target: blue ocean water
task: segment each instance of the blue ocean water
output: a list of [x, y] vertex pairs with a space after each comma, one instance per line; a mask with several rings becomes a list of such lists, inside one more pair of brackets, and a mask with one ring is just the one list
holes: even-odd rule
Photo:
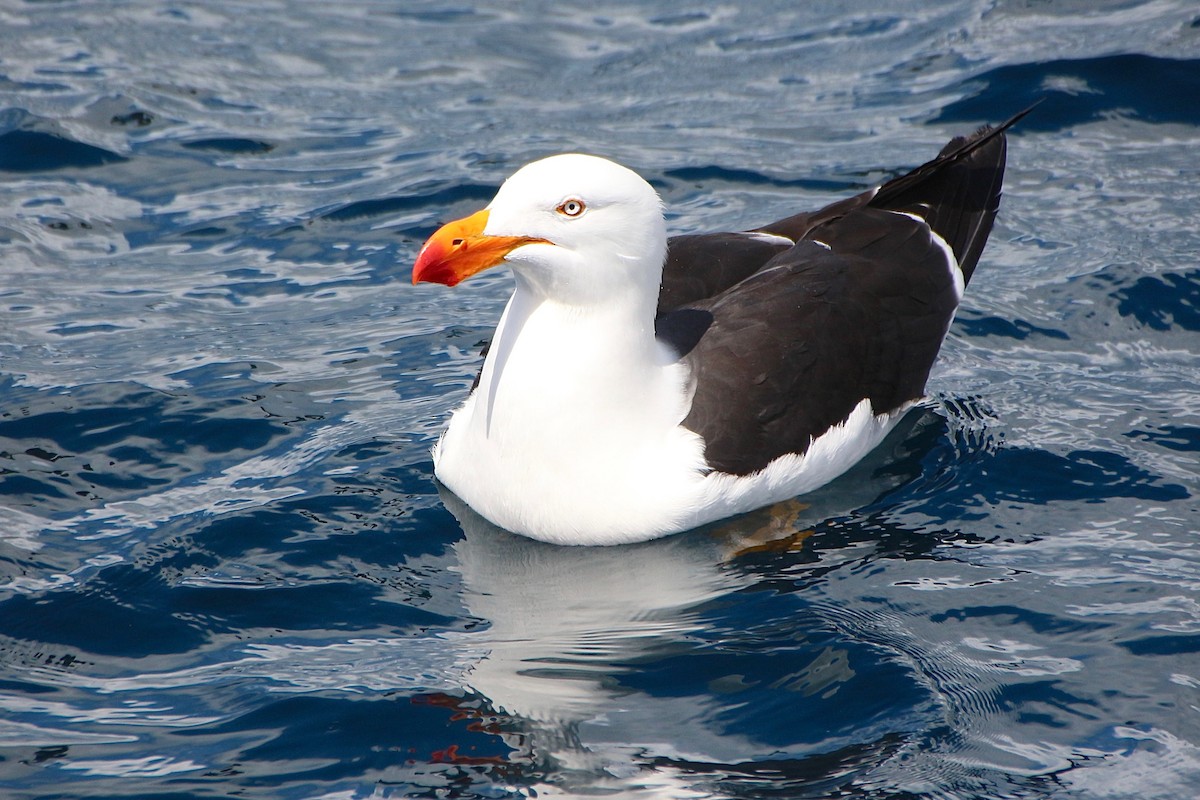
[[[832, 4], [515, 3], [491, 9], [441, 2], [129, 2], [13, 2], [0, 7], [0, 790], [10, 798], [788, 797], [807, 798], [1186, 798], [1200, 792], [1200, 196], [1200, 11], [1184, 0]], [[929, 158], [950, 138], [1046, 98], [1011, 137], [1003, 211], [930, 383], [931, 399], [854, 472], [801, 501], [676, 537], [620, 548], [557, 548], [497, 531], [435, 487], [429, 450], [447, 413], [464, 395], [510, 286], [502, 270], [451, 289], [408, 284], [414, 253], [439, 223], [475, 209], [523, 162], [558, 151], [594, 151], [639, 169], [664, 195], [672, 232], [746, 228], [865, 188]]]

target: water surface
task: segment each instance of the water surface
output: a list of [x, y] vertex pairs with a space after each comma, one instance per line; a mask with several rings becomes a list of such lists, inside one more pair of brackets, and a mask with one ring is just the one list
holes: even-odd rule
[[[1200, 787], [1200, 394], [1200, 168], [1200, 16], [1189, 2], [987, 2], [810, 8], [784, 2], [731, 5], [515, 3], [497, 10], [439, 3], [9, 3], [0, 12], [0, 783], [9, 798], [414, 797], [1182, 798]], [[1012, 136], [1004, 207], [930, 384], [931, 399], [853, 473], [799, 502], [660, 541], [609, 549], [554, 548], [497, 531], [436, 490], [428, 448], [471, 381], [511, 283], [502, 270], [450, 290], [407, 282], [417, 247], [439, 223], [482, 206], [505, 176], [530, 159], [573, 149], [614, 157], [642, 172], [664, 196], [673, 233], [748, 227], [861, 190], [928, 159], [951, 137], [1046, 98]]]

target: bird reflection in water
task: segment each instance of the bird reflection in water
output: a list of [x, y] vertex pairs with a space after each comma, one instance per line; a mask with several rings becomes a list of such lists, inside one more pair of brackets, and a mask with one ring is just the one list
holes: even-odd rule
[[[483, 764], [450, 748], [439, 752], [437, 760], [492, 770], [493, 777], [553, 773], [577, 783], [575, 790], [619, 790], [627, 796], [683, 791], [696, 785], [697, 773], [795, 770], [808, 781], [835, 761], [842, 776], [856, 764], [877, 763], [897, 748], [897, 736], [884, 731], [875, 742], [833, 745], [827, 752], [790, 755], [739, 721], [746, 717], [746, 689], [763, 683], [763, 676], [718, 671], [685, 685], [672, 684], [681, 660], [706, 655], [696, 669], [710, 672], [728, 644], [713, 627], [729, 620], [718, 611], [723, 605], [749, 603], [771, 578], [771, 560], [803, 549], [816, 523], [876, 498], [894, 484], [897, 477], [868, 479], [880, 459], [871, 460], [845, 481], [805, 502], [789, 501], [683, 535], [620, 547], [562, 547], [510, 534], [483, 519], [446, 489], [441, 498], [466, 533], [454, 546], [465, 609], [488, 626], [471, 635], [482, 654], [465, 673], [464, 695], [425, 699], [449, 706], [474, 729], [499, 735], [511, 750], [503, 764]], [[826, 702], [856, 676], [848, 654], [833, 641], [807, 641], [806, 632], [826, 635], [829, 626], [808, 609], [809, 620], [795, 633], [793, 661], [764, 688], [811, 704]], [[745, 636], [733, 645], [731, 667], [743, 663]]]

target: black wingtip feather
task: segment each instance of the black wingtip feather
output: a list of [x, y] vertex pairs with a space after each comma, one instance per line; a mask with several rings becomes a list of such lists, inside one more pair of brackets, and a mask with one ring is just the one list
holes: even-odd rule
[[1005, 133], [1038, 107], [1046, 98], [1042, 98], [1015, 114], [1005, 121], [997, 125], [983, 124], [971, 136], [959, 136], [952, 139], [943, 149], [935, 159], [919, 168], [913, 172], [966, 156], [975, 150], [985, 145], [991, 140]]
[[966, 282], [970, 280], [991, 230], [999, 207], [1006, 157], [1006, 132], [1036, 108], [1036, 102], [997, 126], [982, 125], [973, 135], [953, 138], [934, 159], [907, 173], [884, 184], [867, 203], [871, 207], [914, 214], [924, 219], [937, 234], [950, 245]]

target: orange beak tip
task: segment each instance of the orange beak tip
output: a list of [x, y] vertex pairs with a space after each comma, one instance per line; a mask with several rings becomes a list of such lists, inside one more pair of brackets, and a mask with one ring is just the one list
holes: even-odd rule
[[436, 283], [448, 286], [455, 286], [466, 276], [461, 273], [460, 266], [455, 258], [455, 251], [451, 250], [447, 252], [445, 248], [439, 246], [438, 242], [431, 241], [420, 253], [414, 265], [412, 279], [414, 285], [423, 282]]
[[473, 253], [471, 243], [481, 238], [488, 219], [488, 212], [484, 210], [463, 219], [448, 223], [436, 231], [423, 246], [414, 264], [412, 276], [413, 283], [428, 282], [438, 283], [448, 286], [455, 286], [465, 278], [495, 262], [485, 260], [488, 255], [487, 248], [478, 248], [484, 252]]

